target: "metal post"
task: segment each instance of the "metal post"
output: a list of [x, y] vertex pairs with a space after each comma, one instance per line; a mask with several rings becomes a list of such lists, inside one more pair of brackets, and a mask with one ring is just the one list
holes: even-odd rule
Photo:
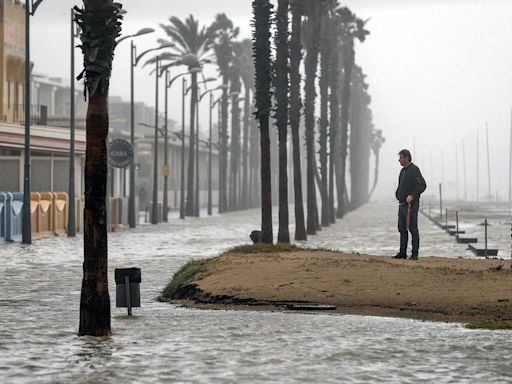
[[479, 199], [479, 176], [480, 178], [479, 171], [480, 166], [479, 161], [479, 130], [477, 130], [476, 145], [476, 200], [478, 203]]
[[212, 124], [213, 102], [213, 95], [214, 94], [210, 93], [209, 106], [209, 141], [208, 164], [208, 206], [207, 210], [210, 217], [212, 214]]
[[70, 143], [69, 166], [68, 215], [68, 237], [76, 237], [76, 232], [75, 183], [75, 70], [75, 38], [77, 34], [74, 19], [75, 13], [74, 9], [71, 9], [71, 47], [70, 80]]
[[443, 215], [443, 211], [442, 196], [442, 183], [439, 183], [439, 195], [440, 211], [440, 216], [442, 219]]
[[164, 178], [163, 203], [163, 221], [168, 223], [168, 177], [169, 173], [168, 158], [168, 90], [169, 76], [169, 72], [167, 69], [165, 72], [165, 115], [164, 113], [165, 118], [164, 127], [165, 127], [164, 136], [164, 165], [165, 169]]
[[[512, 214], [512, 117], [511, 119], [511, 126], [510, 137], [509, 158], [509, 212], [511, 212]], [[511, 111], [511, 116], [512, 114], [512, 109]]]
[[199, 84], [197, 87], [196, 110], [196, 135], [195, 140], [196, 148], [195, 181], [195, 186], [194, 207], [194, 212], [196, 217], [200, 217], [199, 198], [200, 189], [199, 178], [199, 92]]
[[463, 163], [463, 167], [464, 185], [464, 200], [467, 201], [467, 172], [466, 163], [465, 148], [465, 144], [464, 139], [462, 139]]
[[459, 198], [459, 164], [458, 147], [456, 143], [455, 147], [456, 167], [456, 199], [458, 202]]
[[185, 201], [184, 197], [185, 193], [185, 100], [187, 83], [185, 78], [182, 81], [182, 135], [181, 158], [181, 182], [180, 189], [181, 187], [180, 194], [180, 219], [185, 219]]
[[456, 218], [456, 238], [458, 244], [459, 241], [459, 225], [458, 210], [455, 212]]
[[24, 110], [25, 118], [24, 168], [23, 209], [22, 242], [24, 244], [32, 244], [31, 227], [31, 207], [30, 162], [30, 123], [31, 119], [30, 106], [31, 102], [30, 91], [30, 15], [31, 15], [29, 3], [27, 1], [25, 8], [25, 106]]
[[488, 256], [488, 222], [486, 218], [484, 222], [485, 232], [485, 244], [484, 255], [487, 260]]
[[131, 298], [130, 293], [130, 283], [129, 276], [125, 276], [125, 288], [126, 302], [127, 306], [128, 316], [131, 316], [132, 314]]
[[447, 232], [449, 228], [448, 227], [448, 209], [446, 209], [445, 212], [445, 229]]
[[487, 155], [488, 175], [488, 199], [491, 200], [492, 200], [491, 195], [491, 178], [490, 159], [489, 140], [488, 128], [488, 124], [486, 121], [486, 139]]
[[158, 117], [158, 95], [159, 64], [159, 60], [157, 57], [156, 61], [155, 82], [155, 122], [154, 145], [154, 153], [153, 176], [153, 192], [152, 211], [151, 224], [158, 224], [158, 122], [159, 124]]
[[[136, 48], [132, 39], [131, 44], [130, 55], [131, 55], [130, 78], [130, 140], [135, 155], [135, 149], [134, 118], [134, 69], [136, 65], [135, 61], [136, 59]], [[135, 158], [130, 165], [129, 172], [130, 183], [129, 188], [129, 196], [128, 219], [130, 228], [135, 228], [137, 220], [136, 221], [135, 196]]]

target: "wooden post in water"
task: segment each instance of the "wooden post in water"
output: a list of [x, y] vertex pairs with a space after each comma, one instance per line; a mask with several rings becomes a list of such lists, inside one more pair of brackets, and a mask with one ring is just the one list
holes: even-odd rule
[[491, 178], [490, 159], [489, 140], [488, 128], [488, 124], [486, 121], [486, 139], [487, 155], [488, 175], [488, 198], [491, 202], [492, 199], [491, 196]]
[[448, 209], [446, 209], [445, 212], [445, 230], [448, 231]]

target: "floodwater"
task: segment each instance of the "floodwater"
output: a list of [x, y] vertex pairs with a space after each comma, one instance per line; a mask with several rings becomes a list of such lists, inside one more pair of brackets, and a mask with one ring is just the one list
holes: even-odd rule
[[[398, 383], [512, 383], [512, 339], [507, 331], [467, 331], [462, 325], [387, 318], [312, 314], [193, 310], [158, 302], [154, 299], [179, 267], [188, 260], [215, 255], [236, 244], [247, 243], [250, 231], [258, 227], [259, 211], [253, 210], [200, 219], [172, 220], [168, 225], [142, 226], [135, 230], [109, 234], [109, 268], [113, 337], [98, 339], [77, 336], [83, 239], [56, 238], [37, 241], [30, 248], [12, 244], [0, 247], [0, 383], [116, 383], [127, 382], [150, 383], [164, 382], [233, 383], [275, 382], [334, 383]], [[396, 213], [394, 204], [372, 203], [351, 214], [335, 225], [323, 230], [306, 244], [354, 252], [388, 255], [396, 253]], [[135, 308], [132, 319], [125, 316], [127, 310], [115, 308], [114, 267], [142, 267], [141, 308]], [[472, 256], [464, 248], [422, 216], [420, 223], [423, 236], [421, 255]], [[497, 223], [490, 232], [498, 242], [502, 235]], [[503, 225], [503, 234], [511, 230]]]

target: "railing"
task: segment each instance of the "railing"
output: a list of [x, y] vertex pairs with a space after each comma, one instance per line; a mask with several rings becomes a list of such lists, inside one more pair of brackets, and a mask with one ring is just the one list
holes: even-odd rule
[[[36, 125], [43, 125], [43, 126], [47, 125], [48, 117], [48, 107], [45, 105], [31, 105], [30, 108], [31, 120], [31, 124]], [[14, 106], [14, 123], [18, 123], [24, 126], [25, 120], [25, 104], [18, 104]]]

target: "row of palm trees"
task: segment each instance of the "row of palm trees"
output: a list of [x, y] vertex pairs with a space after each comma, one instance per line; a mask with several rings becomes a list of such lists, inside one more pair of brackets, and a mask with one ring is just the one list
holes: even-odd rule
[[[378, 154], [384, 140], [380, 131], [375, 130], [370, 107], [371, 99], [363, 70], [354, 63], [356, 42], [364, 42], [368, 34], [365, 21], [356, 16], [349, 8], [340, 6], [336, 0], [278, 0], [276, 12], [270, 0], [253, 0], [254, 25], [253, 40], [253, 53], [256, 70], [256, 118], [259, 122], [261, 141], [262, 238], [265, 243], [273, 243], [272, 214], [272, 189], [270, 121], [277, 127], [279, 168], [278, 178], [279, 200], [279, 217], [278, 242], [290, 243], [288, 201], [288, 125], [290, 125], [293, 157], [293, 182], [296, 230], [295, 240], [306, 240], [308, 235], [313, 235], [324, 226], [329, 225], [369, 200], [369, 171], [371, 150], [376, 157], [374, 187], [378, 177]], [[304, 213], [301, 160], [301, 134], [303, 126], [306, 154], [306, 220]], [[350, 196], [348, 192], [347, 162], [350, 161]], [[321, 206], [320, 212], [317, 203], [317, 190], [320, 196]], [[302, 106], [304, 110], [304, 121], [302, 121]], [[302, 72], [306, 76], [302, 82]]]
[[[254, 87], [254, 67], [252, 57], [252, 43], [250, 39], [238, 41], [239, 30], [225, 14], [218, 14], [210, 26], [201, 25], [191, 14], [185, 21], [173, 16], [169, 18], [169, 24], [160, 24], [168, 38], [157, 40], [162, 46], [170, 46], [165, 52], [149, 60], [147, 65], [158, 61], [165, 64], [161, 65], [160, 70], [165, 72], [169, 67], [185, 65], [190, 73], [191, 83], [188, 162], [186, 204], [185, 211], [186, 215], [192, 216], [198, 213], [197, 201], [194, 197], [195, 144], [198, 132], [198, 123], [196, 119], [196, 112], [200, 82], [198, 77], [205, 66], [216, 62], [222, 83], [217, 89], [222, 92], [218, 100], [220, 106], [219, 131], [219, 209], [220, 213], [232, 210], [252, 208], [257, 205], [258, 199], [258, 171], [258, 137], [252, 116], [252, 98]], [[240, 105], [243, 100], [243, 115]]]

